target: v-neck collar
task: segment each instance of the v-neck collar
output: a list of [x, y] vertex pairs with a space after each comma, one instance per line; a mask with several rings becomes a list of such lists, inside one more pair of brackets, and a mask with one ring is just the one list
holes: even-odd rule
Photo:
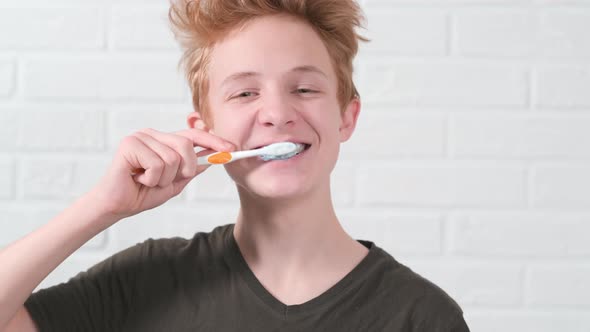
[[378, 248], [373, 242], [364, 240], [356, 240], [369, 249], [368, 254], [346, 275], [331, 287], [316, 297], [301, 304], [291, 305], [287, 305], [276, 298], [262, 285], [248, 265], [241, 252], [233, 234], [235, 224], [231, 224], [227, 227], [224, 237], [225, 246], [224, 255], [231, 269], [238, 273], [255, 295], [263, 301], [271, 310], [285, 318], [294, 315], [305, 313], [335, 302], [349, 290], [354, 286], [362, 283], [367, 271], [375, 262], [378, 258]]

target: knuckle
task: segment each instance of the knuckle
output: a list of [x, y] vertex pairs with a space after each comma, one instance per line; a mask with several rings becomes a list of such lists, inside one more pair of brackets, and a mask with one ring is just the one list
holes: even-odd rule
[[154, 162], [152, 166], [153, 169], [160, 172], [161, 171], [164, 169], [165, 165], [164, 161], [160, 160], [158, 160]]
[[177, 152], [172, 151], [164, 154], [162, 157], [163, 160], [166, 165], [171, 166], [177, 165], [180, 163], [180, 159], [181, 159]]
[[180, 137], [179, 141], [179, 145], [182, 150], [189, 151], [194, 151], [193, 142], [189, 139], [185, 137]]
[[139, 182], [148, 187], [152, 187], [156, 185], [158, 181], [157, 182], [157, 177], [152, 173], [149, 174], [145, 173], [147, 174], [142, 174], [142, 177], [143, 177]]
[[148, 183], [146, 185], [150, 187], [154, 187], [158, 185], [159, 180], [157, 178], [153, 177], [149, 178], [146, 182]]
[[181, 175], [186, 178], [192, 177], [196, 175], [196, 167], [194, 168], [191, 167], [187, 165], [187, 166], [182, 169]]
[[125, 136], [122, 140], [121, 138], [120, 146], [130, 146], [136, 144], [137, 144], [138, 138], [132, 135], [128, 135], [130, 136]]
[[142, 138], [146, 139], [145, 138], [147, 134], [143, 132], [139, 131], [138, 131], [129, 136], [137, 140], [142, 140]]
[[151, 128], [147, 127], [149, 128], [143, 128], [138, 131], [143, 133], [147, 133], [146, 134], [152, 133], [156, 131], [155, 129]]

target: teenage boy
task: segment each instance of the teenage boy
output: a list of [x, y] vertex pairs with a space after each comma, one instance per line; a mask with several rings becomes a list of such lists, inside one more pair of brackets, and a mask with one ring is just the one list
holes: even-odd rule
[[[343, 230], [333, 208], [330, 191], [330, 174], [338, 158], [340, 144], [351, 137], [359, 115], [360, 101], [352, 81], [352, 62], [361, 39], [355, 32], [362, 18], [358, 5], [351, 0], [222, 0], [196, 1], [180, 0], [173, 3], [169, 14], [176, 33], [185, 49], [183, 63], [193, 94], [194, 112], [187, 117], [189, 129], [167, 134], [146, 128], [123, 139], [106, 174], [95, 187], [44, 226], [1, 250], [0, 263], [6, 271], [0, 275], [0, 327], [5, 331], [227, 331], [421, 331], [468, 332], [460, 306], [441, 289], [403, 265], [371, 241], [353, 239]], [[224, 166], [236, 185], [241, 203], [234, 222], [190, 238], [151, 239], [124, 250], [64, 283], [31, 294], [35, 287], [67, 257], [94, 236], [124, 218], [158, 206], [181, 192], [187, 183], [210, 166], [196, 166], [194, 146], [207, 148], [203, 153], [251, 149], [283, 140], [306, 144], [306, 150], [289, 160], [265, 161], [258, 158], [243, 159]]]

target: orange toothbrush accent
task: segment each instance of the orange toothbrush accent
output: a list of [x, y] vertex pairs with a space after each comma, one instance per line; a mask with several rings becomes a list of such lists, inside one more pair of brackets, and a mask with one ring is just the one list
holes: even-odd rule
[[208, 162], [212, 163], [213, 164], [223, 164], [231, 160], [232, 159], [232, 155], [228, 152], [220, 152], [210, 156], [207, 158]]

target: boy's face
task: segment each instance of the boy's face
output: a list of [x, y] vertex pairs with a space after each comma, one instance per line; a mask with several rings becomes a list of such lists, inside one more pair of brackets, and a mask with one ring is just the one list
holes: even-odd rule
[[[239, 150], [253, 149], [275, 142], [288, 141], [312, 144], [307, 150], [288, 160], [264, 161], [258, 158], [248, 158], [225, 165], [226, 169], [231, 178], [244, 189], [258, 196], [269, 198], [286, 198], [300, 196], [329, 183], [329, 177], [338, 157], [340, 143], [348, 139], [353, 132], [360, 106], [357, 99], [346, 106], [346, 112], [342, 115], [337, 96], [337, 78], [326, 48], [314, 30], [304, 22], [288, 16], [268, 16], [251, 21], [241, 30], [236, 30], [215, 46], [211, 54], [211, 61], [208, 68], [209, 86], [208, 100], [210, 115], [214, 125], [211, 132], [234, 143]], [[196, 111], [188, 117], [198, 121], [199, 115]]]

